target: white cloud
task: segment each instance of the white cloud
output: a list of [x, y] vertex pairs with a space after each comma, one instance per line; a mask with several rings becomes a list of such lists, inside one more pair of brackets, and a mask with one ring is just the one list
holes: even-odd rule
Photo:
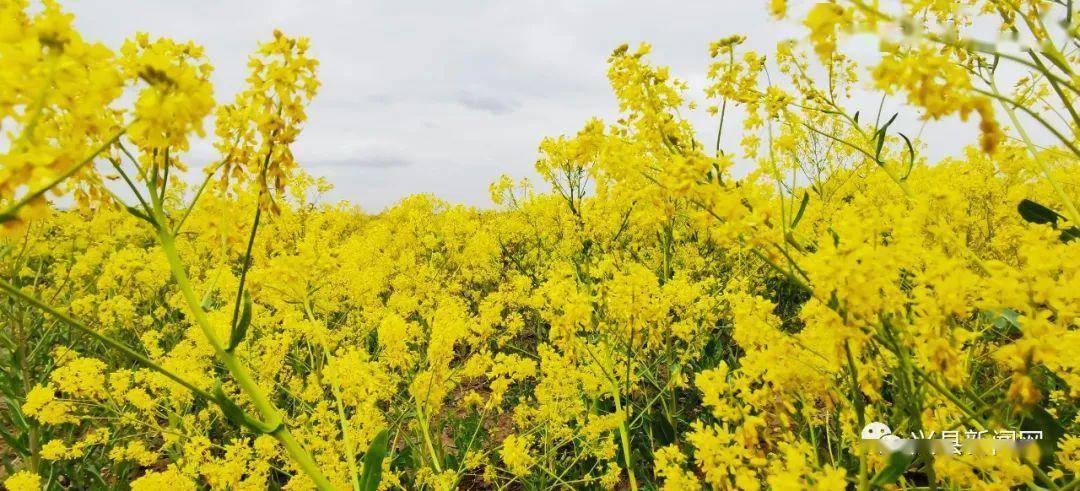
[[[247, 54], [275, 28], [311, 37], [313, 53], [320, 59], [321, 91], [309, 109], [309, 120], [295, 148], [296, 158], [314, 174], [329, 177], [335, 185], [331, 198], [348, 200], [375, 211], [411, 193], [430, 192], [446, 199], [478, 205], [488, 204], [487, 185], [504, 172], [517, 177], [532, 175], [537, 145], [542, 137], [576, 132], [590, 116], [615, 117], [616, 105], [606, 79], [606, 58], [620, 43], [647, 41], [654, 45], [652, 59], [694, 82], [692, 97], [701, 101], [700, 82], [706, 68], [708, 42], [735, 33], [748, 34], [750, 47], [768, 53], [778, 40], [801, 33], [798, 24], [769, 20], [765, 3], [699, 1], [668, 5], [640, 0], [581, 2], [568, 0], [490, 1], [467, 2], [257, 1], [74, 0], [68, 4], [85, 36], [116, 46], [137, 30], [202, 43], [214, 65], [218, 101], [227, 102], [243, 87]], [[716, 122], [702, 113], [690, 116], [711, 148]], [[189, 158], [194, 166], [214, 158], [213, 149], [205, 142], [196, 145]], [[723, 140], [726, 147], [737, 148], [737, 131], [729, 131]], [[945, 148], [956, 148], [956, 138], [942, 138]], [[876, 99], [864, 102], [864, 113], [877, 107]]]

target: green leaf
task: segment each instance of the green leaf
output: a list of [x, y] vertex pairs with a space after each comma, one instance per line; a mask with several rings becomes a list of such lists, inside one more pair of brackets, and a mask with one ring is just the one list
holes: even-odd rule
[[243, 410], [229, 398], [223, 391], [219, 382], [215, 387], [214, 394], [216, 401], [227, 419], [235, 425], [248, 427], [247, 417]]
[[1004, 308], [999, 310], [987, 311], [986, 313], [992, 321], [994, 326], [999, 329], [1004, 330], [1011, 328], [1019, 330], [1021, 326], [1018, 320], [1020, 314], [1016, 310], [1009, 308]]
[[381, 480], [382, 464], [388, 450], [389, 437], [389, 433], [387, 429], [382, 429], [372, 441], [367, 452], [364, 456], [363, 468], [360, 483], [360, 487], [361, 491], [376, 491]]
[[886, 139], [888, 127], [894, 122], [898, 115], [898, 113], [894, 113], [894, 115], [876, 132], [877, 140], [875, 155], [875, 159], [880, 166], [882, 164], [880, 156]]
[[905, 143], [909, 151], [908, 168], [905, 174], [901, 179], [906, 179], [910, 174], [914, 166], [915, 160], [915, 151], [912, 144], [910, 140], [907, 136], [900, 132], [897, 133], [901, 136]]
[[1044, 432], [1042, 440], [1054, 446], [1066, 434], [1066, 430], [1056, 418], [1047, 412], [1045, 408], [1037, 407], [1031, 410], [1030, 418], [1031, 427]]
[[155, 223], [153, 219], [138, 209], [132, 206], [125, 206], [126, 211], [127, 211], [134, 216], [138, 218], [148, 222], [153, 225]]
[[22, 412], [21, 407], [14, 399], [9, 396], [5, 396], [4, 398], [10, 409], [10, 414], [16, 416], [10, 418], [11, 423], [24, 432], [29, 430], [29, 424]]
[[226, 351], [233, 351], [246, 336], [251, 320], [252, 300], [249, 292], [245, 290], [243, 296], [243, 304], [241, 314], [235, 325], [234, 325], [230, 334], [230, 340]]
[[249, 416], [246, 412], [224, 394], [219, 381], [215, 386], [214, 393], [215, 400], [228, 420], [234, 424], [247, 428], [257, 433], [269, 434], [275, 432], [282, 424], [281, 420], [274, 423], [266, 423]]
[[1021, 430], [1031, 430], [1042, 431], [1042, 439], [1035, 440], [1040, 448], [1044, 463], [1052, 461], [1059, 440], [1066, 435], [1066, 430], [1058, 420], [1044, 409], [1040, 407], [1033, 408], [1021, 424]]
[[1072, 75], [1073, 73], [1069, 63], [1057, 49], [1055, 49], [1052, 43], [1046, 42], [1043, 47], [1044, 49], [1039, 52], [1060, 69], [1067, 74]]
[[17, 439], [4, 428], [0, 426], [0, 439], [6, 442], [11, 449], [15, 450], [18, 455], [25, 456], [30, 454], [30, 453], [23, 443]]
[[800, 221], [804, 213], [808, 203], [810, 197], [808, 192], [804, 191], [804, 195], [801, 201], [800, 206], [795, 216], [791, 225], [791, 228], [795, 228]]
[[898, 113], [894, 113], [894, 115], [882, 126], [880, 130], [883, 135], [891, 125], [895, 121], [898, 116]]
[[1060, 214], [1040, 204], [1024, 198], [1019, 204], [1017, 208], [1022, 218], [1030, 223], [1043, 224], [1052, 224], [1056, 227], [1058, 219], [1063, 218]]
[[871, 480], [871, 484], [875, 486], [882, 486], [893, 483], [909, 468], [915, 457], [915, 452], [896, 451], [891, 453], [884, 468], [877, 472]]
[[108, 489], [111, 487], [102, 475], [100, 470], [90, 463], [86, 462], [84, 467], [88, 473], [97, 479], [97, 481], [100, 485], [100, 489]]

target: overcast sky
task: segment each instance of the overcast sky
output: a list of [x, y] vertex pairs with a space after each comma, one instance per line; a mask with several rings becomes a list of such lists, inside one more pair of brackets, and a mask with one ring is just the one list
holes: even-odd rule
[[[611, 119], [617, 109], [605, 76], [607, 55], [619, 44], [646, 41], [653, 45], [652, 61], [671, 66], [674, 75], [691, 82], [692, 97], [700, 101], [710, 41], [737, 33], [747, 34], [749, 46], [768, 53], [778, 40], [804, 35], [804, 28], [792, 22], [778, 22], [767, 17], [765, 0], [682, 2], [677, 6], [641, 1], [480, 1], [472, 2], [250, 1], [74, 0], [67, 3], [84, 35], [115, 47], [139, 30], [203, 44], [215, 68], [216, 100], [227, 103], [243, 85], [247, 57], [258, 41], [269, 39], [274, 28], [311, 38], [313, 53], [321, 62], [319, 77], [324, 84], [309, 110], [309, 120], [295, 149], [298, 160], [310, 173], [328, 178], [335, 186], [331, 199], [346, 199], [374, 212], [410, 194], [424, 191], [450, 201], [482, 206], [489, 204], [488, 185], [500, 175], [531, 176], [541, 138], [578, 131], [591, 115]], [[923, 132], [930, 157], [957, 152], [957, 142], [973, 142], [974, 126], [950, 124]], [[213, 159], [215, 155], [208, 144], [199, 144], [188, 159], [195, 166]], [[716, 123], [702, 112], [692, 118], [703, 136], [714, 133]], [[919, 130], [920, 121], [907, 116], [893, 126], [912, 135]], [[863, 112], [871, 115], [878, 104], [876, 99]], [[734, 132], [725, 145], [736, 147]]]

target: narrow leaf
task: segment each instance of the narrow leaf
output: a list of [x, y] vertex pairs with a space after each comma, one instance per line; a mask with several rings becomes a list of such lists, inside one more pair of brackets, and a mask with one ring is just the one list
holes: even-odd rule
[[1042, 440], [1052, 445], [1056, 445], [1060, 439], [1066, 435], [1066, 430], [1062, 424], [1052, 415], [1043, 408], [1037, 407], [1031, 410], [1029, 422], [1032, 428], [1043, 431], [1043, 435]]
[[882, 486], [893, 483], [908, 469], [915, 457], [915, 452], [896, 451], [891, 453], [885, 466], [879, 471], [875, 475], [872, 479], [871, 484], [875, 486]]
[[230, 340], [227, 348], [228, 352], [234, 350], [246, 336], [251, 321], [252, 301], [249, 291], [244, 291], [243, 298], [243, 304], [241, 314], [237, 322], [233, 327], [230, 336]]
[[382, 464], [388, 450], [389, 437], [389, 433], [387, 429], [383, 429], [372, 441], [367, 452], [365, 453], [362, 473], [360, 485], [362, 491], [376, 491], [381, 480]]
[[1057, 418], [1047, 412], [1044, 408], [1036, 407], [1027, 416], [1021, 424], [1021, 430], [1034, 431], [1042, 431], [1042, 437], [1035, 440], [1040, 449], [1043, 463], [1048, 463], [1052, 461], [1057, 449], [1059, 442], [1066, 434], [1066, 430]]
[[1073, 226], [1062, 230], [1060, 237], [1061, 242], [1065, 243], [1069, 243], [1073, 240], [1080, 238], [1080, 227]]
[[882, 134], [885, 134], [887, 130], [896, 119], [898, 117], [898, 113], [894, 113], [894, 115], [882, 126], [880, 130]]
[[832, 229], [833, 228], [829, 226], [828, 231], [833, 239], [834, 245], [838, 247], [840, 242], [840, 238], [838, 234]]
[[29, 451], [23, 443], [2, 427], [0, 427], [0, 439], [6, 442], [11, 449], [15, 450], [17, 454], [23, 456], [30, 455]]
[[888, 127], [894, 122], [899, 113], [895, 113], [877, 132], [877, 144], [875, 154], [875, 158], [880, 166], [881, 162], [882, 164], [880, 156], [886, 139]]
[[247, 428], [257, 433], [269, 434], [279, 429], [282, 424], [281, 420], [271, 423], [266, 423], [248, 415], [246, 412], [224, 394], [219, 383], [215, 386], [214, 396], [217, 403], [228, 420], [234, 424]]
[[987, 316], [989, 317], [996, 328], [1002, 330], [1018, 330], [1021, 328], [1019, 320], [1020, 313], [1014, 309], [1008, 308], [1003, 308], [1003, 309], [986, 312]]
[[156, 224], [152, 218], [133, 206], [125, 206], [126, 211], [127, 211], [134, 216], [147, 222], [151, 224]]
[[800, 206], [795, 216], [791, 225], [791, 228], [795, 228], [798, 224], [802, 218], [809, 201], [810, 197], [808, 192], [804, 191], [804, 194], [800, 204]]
[[908, 137], [904, 133], [898, 132], [899, 136], [901, 136], [905, 143], [907, 147], [909, 152], [908, 167], [903, 179], [906, 179], [910, 174], [914, 166], [915, 160], [915, 151], [912, 143]]
[[1059, 218], [1063, 218], [1060, 214], [1040, 204], [1024, 198], [1017, 207], [1018, 211], [1023, 219], [1031, 223], [1042, 224], [1050, 223], [1056, 227], [1057, 222]]
[[1046, 48], [1039, 52], [1065, 73], [1071, 75], [1073, 74], [1072, 70], [1067, 59], [1064, 58], [1058, 50], [1053, 47], [1052, 43], [1046, 43], [1045, 47]]
[[14, 399], [9, 396], [5, 396], [5, 400], [10, 408], [10, 415], [15, 416], [10, 418], [11, 423], [18, 427], [18, 428], [24, 432], [29, 431], [29, 424], [22, 412], [21, 407]]
[[243, 410], [230, 399], [223, 391], [219, 382], [215, 387], [214, 394], [217, 403], [227, 419], [234, 424], [239, 426], [248, 427], [247, 419]]

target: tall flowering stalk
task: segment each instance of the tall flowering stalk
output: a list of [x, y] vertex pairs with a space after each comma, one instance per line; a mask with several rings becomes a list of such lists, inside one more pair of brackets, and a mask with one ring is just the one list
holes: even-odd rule
[[[165, 202], [182, 188], [176, 183], [186, 167], [179, 158], [188, 149], [190, 134], [203, 135], [202, 121], [215, 106], [209, 78], [212, 68], [199, 45], [151, 38], [143, 32], [125, 43], [118, 58], [103, 46], [86, 44], [71, 27], [71, 15], [62, 13], [56, 3], [47, 2], [45, 11], [34, 16], [26, 14], [24, 2], [4, 2], [5, 17], [13, 30], [3, 44], [6, 67], [29, 74], [22, 83], [8, 85], [4, 117], [14, 117], [22, 129], [5, 153], [1, 219], [7, 232], [17, 228], [44, 206], [43, 195], [62, 186], [80, 186], [79, 200], [114, 201], [151, 226], [194, 324], [201, 329], [219, 361], [262, 419], [249, 415], [218, 388], [211, 394], [123, 344], [101, 334], [6, 282], [0, 284], [8, 295], [26, 301], [184, 386], [209, 403], [218, 405], [230, 421], [275, 438], [316, 487], [331, 490], [332, 486], [310, 455], [292, 435], [283, 416], [234, 351], [248, 330], [250, 302], [240, 281], [229, 339], [219, 339], [218, 328], [209, 320], [178, 251], [177, 238], [182, 221], [170, 215]], [[223, 108], [218, 123], [225, 159], [206, 169], [209, 175], [223, 167], [223, 186], [240, 179], [256, 180], [261, 195], [242, 268], [245, 274], [262, 210], [277, 211], [272, 194], [283, 192], [296, 167], [289, 149], [305, 119], [304, 106], [316, 92], [315, 61], [307, 56], [307, 39], [292, 39], [275, 30], [273, 42], [261, 45], [251, 62], [250, 88], [239, 96], [236, 106]], [[139, 202], [130, 206], [102, 185], [93, 163], [97, 159], [108, 160]], [[140, 90], [131, 110], [116, 109], [113, 102], [127, 83]], [[196, 207], [198, 195], [181, 209], [183, 218]], [[125, 170], [122, 157], [129, 157], [134, 170]], [[129, 153], [121, 135], [137, 150]], [[62, 105], [69, 100], [79, 100], [77, 107]]]

